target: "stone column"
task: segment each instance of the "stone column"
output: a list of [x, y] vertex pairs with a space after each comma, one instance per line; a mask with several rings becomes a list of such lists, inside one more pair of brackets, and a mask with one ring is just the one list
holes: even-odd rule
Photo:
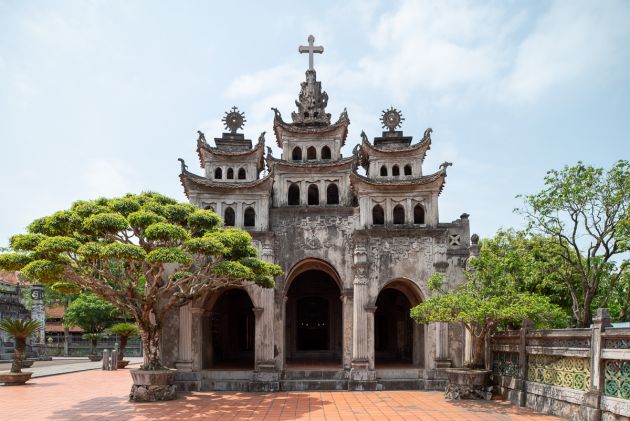
[[367, 252], [365, 246], [356, 246], [354, 253], [354, 270], [355, 274], [353, 286], [354, 287], [353, 298], [353, 348], [349, 387], [350, 390], [375, 390], [376, 386], [376, 372], [369, 369], [369, 346], [370, 340], [368, 326], [368, 312], [365, 308], [369, 307], [368, 296], [368, 269]]
[[188, 304], [179, 308], [179, 329], [178, 352], [178, 358], [175, 365], [178, 370], [187, 371], [192, 371], [192, 315], [191, 311], [192, 307], [192, 303], [188, 303]]
[[[274, 344], [275, 344], [274, 319], [274, 309], [275, 293], [274, 289], [266, 288], [260, 288], [260, 304], [263, 311], [256, 315], [255, 347], [256, 357], [256, 370], [275, 370]], [[265, 241], [261, 250], [261, 260], [271, 263], [275, 262], [272, 241]], [[254, 309], [255, 314], [258, 310]]]
[[436, 349], [435, 364], [436, 368], [446, 368], [451, 367], [451, 362], [449, 358], [448, 351], [448, 323], [444, 322], [437, 322], [435, 327], [436, 331]]
[[367, 325], [368, 357], [368, 370], [375, 370], [375, 352], [374, 329], [374, 316], [377, 309], [376, 305], [366, 305], [365, 308], [367, 315]]
[[31, 319], [40, 322], [40, 327], [37, 331], [35, 335], [35, 342], [38, 344], [45, 344], [45, 317], [44, 294], [44, 289], [42, 285], [33, 285], [31, 291], [32, 304], [31, 305]]
[[342, 312], [343, 334], [342, 338], [343, 342], [343, 363], [344, 369], [350, 369], [352, 361], [353, 326], [353, 288], [343, 289], [341, 297], [342, 303]]
[[203, 346], [204, 348], [203, 339], [204, 338], [203, 331], [203, 316], [204, 308], [191, 307], [191, 314], [191, 367], [192, 371], [200, 371], [203, 367]]
[[583, 404], [587, 421], [599, 421], [602, 415], [601, 404], [601, 398], [604, 387], [604, 380], [601, 355], [602, 347], [602, 333], [607, 327], [611, 327], [611, 319], [607, 308], [598, 308], [595, 317], [593, 317], [593, 322], [591, 338], [591, 381], [590, 390], [584, 397]]

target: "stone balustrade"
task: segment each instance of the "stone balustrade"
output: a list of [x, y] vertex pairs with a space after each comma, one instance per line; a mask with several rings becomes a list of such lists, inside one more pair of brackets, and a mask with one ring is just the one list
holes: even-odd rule
[[527, 320], [519, 330], [501, 332], [494, 335], [489, 343], [490, 359], [488, 365], [493, 374], [493, 382], [504, 398], [522, 406], [526, 406], [539, 411], [571, 419], [593, 421], [627, 419], [630, 415], [630, 328], [612, 328], [610, 318], [606, 309], [598, 309], [591, 328], [581, 329], [533, 330]]

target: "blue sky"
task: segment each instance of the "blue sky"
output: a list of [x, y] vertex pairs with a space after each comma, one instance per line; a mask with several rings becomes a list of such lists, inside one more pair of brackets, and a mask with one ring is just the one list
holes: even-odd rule
[[465, 211], [471, 215], [471, 231], [490, 236], [500, 227], [519, 226], [522, 220], [511, 211], [520, 203], [514, 195], [539, 191], [546, 171], [579, 161], [608, 168], [616, 160], [630, 156], [630, 1], [546, 1], [528, 2], [402, 1], [296, 2], [14, 1], [0, 2], [0, 247], [7, 244], [9, 235], [22, 231], [32, 219], [69, 206], [75, 200], [152, 190], [185, 200], [178, 178], [180, 156], [197, 172], [196, 130], [201, 129], [209, 139], [222, 133], [221, 116], [234, 104], [247, 114], [246, 136], [253, 139], [267, 130], [267, 144], [273, 147], [271, 106], [278, 107], [288, 119], [308, 62], [296, 49], [311, 33], [326, 50], [314, 59], [319, 78], [330, 97], [328, 109], [335, 118], [347, 106], [351, 124], [344, 155], [349, 155], [363, 129], [371, 138], [380, 134], [380, 111], [392, 105], [403, 111], [405, 133], [419, 139], [427, 127], [433, 127], [433, 141], [423, 171], [432, 174], [445, 159], [453, 162], [440, 203], [440, 220], [451, 221]]

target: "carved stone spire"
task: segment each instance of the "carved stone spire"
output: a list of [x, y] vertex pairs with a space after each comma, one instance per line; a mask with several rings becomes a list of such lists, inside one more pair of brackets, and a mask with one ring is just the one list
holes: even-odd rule
[[306, 72], [306, 81], [301, 83], [301, 88], [298, 100], [295, 103], [299, 112], [292, 112], [292, 119], [294, 124], [308, 126], [319, 126], [330, 125], [330, 120], [331, 116], [325, 110], [328, 100], [328, 96], [326, 92], [321, 90], [321, 82], [316, 81], [316, 73], [313, 67], [313, 53], [323, 53], [323, 47], [313, 45], [315, 38], [311, 35], [308, 40], [310, 46], [299, 46], [299, 53], [309, 53], [309, 68]]

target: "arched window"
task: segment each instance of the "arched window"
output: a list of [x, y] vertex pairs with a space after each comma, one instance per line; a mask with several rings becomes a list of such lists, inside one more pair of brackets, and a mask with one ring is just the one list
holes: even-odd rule
[[244, 212], [244, 216], [243, 225], [246, 227], [254, 227], [255, 225], [255, 212], [253, 208], [251, 207], [247, 207]]
[[425, 212], [423, 206], [419, 204], [417, 204], [414, 208], [414, 224], [424, 224], [425, 222]]
[[216, 168], [214, 174], [214, 178], [217, 179], [222, 179], [222, 169], [220, 168]]
[[328, 205], [339, 204], [339, 191], [337, 185], [331, 183], [327, 188], [326, 192], [327, 198], [327, 203]]
[[331, 159], [331, 151], [329, 147], [328, 146], [324, 146], [322, 149], [321, 154], [321, 159], [323, 160], [327, 160]]
[[411, 175], [412, 175], [412, 170], [411, 165], [408, 164], [404, 166], [404, 175], [408, 176]]
[[315, 147], [311, 146], [312, 147], [308, 147], [307, 152], [307, 160], [316, 160], [316, 151]]
[[372, 210], [372, 221], [373, 225], [384, 225], [384, 212], [383, 208], [379, 205], [375, 205]]
[[244, 180], [245, 178], [246, 180], [246, 170], [244, 168], [240, 168], [238, 172], [238, 179]]
[[396, 205], [393, 210], [393, 223], [397, 225], [400, 225], [405, 223], [405, 211], [403, 206], [401, 205]]
[[380, 170], [380, 174], [381, 176], [385, 176], [389, 175], [387, 173], [387, 168], [384, 164], [383, 166], [381, 166]]
[[293, 150], [292, 155], [292, 160], [297, 161], [301, 161], [302, 159], [302, 152], [301, 148], [296, 146]]
[[292, 184], [291, 184], [288, 190], [288, 205], [299, 205], [300, 203], [300, 189], [298, 185], [299, 184], [294, 183]]
[[308, 205], [319, 205], [319, 191], [317, 185], [313, 184], [310, 184], [308, 188]]
[[214, 212], [215, 210], [213, 206], [209, 205], [208, 205], [204, 207], [205, 210], [209, 210]]
[[234, 210], [230, 207], [225, 208], [224, 217], [224, 222], [225, 226], [235, 226], [235, 214]]
[[394, 177], [398, 177], [400, 174], [400, 170], [398, 165], [394, 165], [392, 168], [392, 174]]
[[228, 168], [226, 176], [227, 179], [234, 179], [234, 170], [232, 168]]

